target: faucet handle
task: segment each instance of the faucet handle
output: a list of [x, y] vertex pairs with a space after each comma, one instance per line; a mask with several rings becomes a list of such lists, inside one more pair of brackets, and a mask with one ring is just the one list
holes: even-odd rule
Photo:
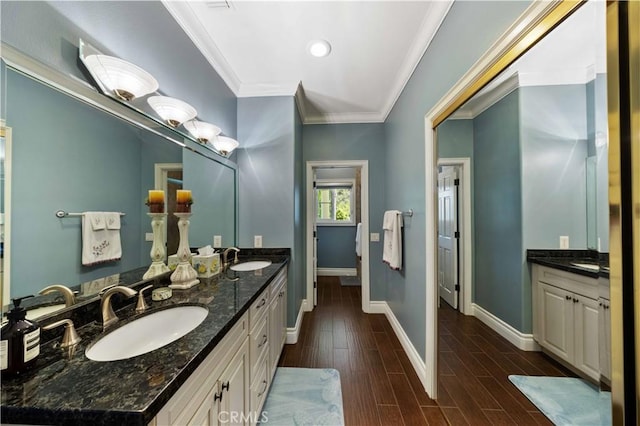
[[77, 345], [81, 340], [75, 329], [73, 321], [70, 319], [64, 319], [42, 327], [44, 331], [52, 329], [61, 325], [65, 325], [65, 330], [60, 348], [66, 348]]
[[153, 287], [153, 285], [149, 285], [139, 290], [138, 294], [138, 298], [136, 307], [135, 312], [139, 314], [140, 313], [145, 312], [149, 307], [144, 298], [144, 296], [143, 292]]

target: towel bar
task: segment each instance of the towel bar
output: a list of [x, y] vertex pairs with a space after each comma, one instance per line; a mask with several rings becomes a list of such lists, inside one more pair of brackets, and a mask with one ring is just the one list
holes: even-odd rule
[[[78, 216], [82, 216], [84, 214], [82, 213], [77, 213], [67, 212], [63, 210], [59, 210], [55, 212], [55, 216], [59, 218], [70, 217]], [[119, 212], [120, 216], [125, 216], [125, 213]]]
[[413, 209], [409, 209], [408, 211], [404, 212], [402, 212], [402, 215], [405, 216], [412, 217], [414, 212], [413, 213]]

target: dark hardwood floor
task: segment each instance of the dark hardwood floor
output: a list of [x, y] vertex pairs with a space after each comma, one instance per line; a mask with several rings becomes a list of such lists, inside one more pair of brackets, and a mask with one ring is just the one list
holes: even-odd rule
[[286, 345], [278, 365], [287, 367], [334, 368], [340, 372], [346, 425], [489, 425], [523, 425], [552, 424], [508, 380], [509, 374], [561, 376], [572, 375], [569, 371], [540, 353], [520, 351], [475, 318], [459, 314], [443, 302], [439, 314], [439, 396], [436, 402], [427, 396], [388, 320], [381, 314], [366, 314], [362, 312], [360, 287], [341, 287], [338, 277], [319, 277], [318, 290], [318, 305], [313, 312], [305, 313], [298, 342], [294, 345]]

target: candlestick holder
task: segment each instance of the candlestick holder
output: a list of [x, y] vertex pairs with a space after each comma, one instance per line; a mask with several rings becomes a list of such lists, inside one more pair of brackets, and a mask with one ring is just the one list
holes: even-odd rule
[[164, 263], [165, 254], [164, 243], [162, 238], [163, 232], [162, 234], [164, 219], [167, 213], [147, 213], [147, 215], [151, 217], [151, 224], [153, 232], [153, 242], [150, 255], [152, 263], [147, 272], [143, 275], [143, 279], [149, 279], [155, 276], [168, 272], [169, 268]]
[[188, 240], [188, 234], [190, 222], [189, 219], [192, 213], [173, 213], [179, 218], [178, 225], [180, 240], [177, 255], [179, 262], [175, 270], [171, 275], [171, 283], [168, 287], [175, 289], [188, 289], [198, 284], [197, 273], [195, 269], [191, 265], [189, 261], [191, 257], [190, 247]]

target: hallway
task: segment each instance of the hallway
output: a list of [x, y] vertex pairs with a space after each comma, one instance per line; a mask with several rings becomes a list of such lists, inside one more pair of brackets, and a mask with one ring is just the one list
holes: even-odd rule
[[447, 421], [453, 425], [547, 425], [552, 424], [507, 379], [508, 374], [519, 374], [563, 376], [572, 374], [540, 353], [520, 351], [475, 318], [463, 316], [445, 305], [439, 310], [440, 346], [440, 396], [438, 402], [428, 398], [402, 347], [385, 316], [381, 314], [365, 314], [361, 312], [360, 287], [341, 287], [338, 277], [318, 277], [318, 305], [313, 312], [305, 313], [297, 345], [286, 345], [278, 365], [287, 367], [334, 368], [340, 372], [346, 425], [446, 425]]

